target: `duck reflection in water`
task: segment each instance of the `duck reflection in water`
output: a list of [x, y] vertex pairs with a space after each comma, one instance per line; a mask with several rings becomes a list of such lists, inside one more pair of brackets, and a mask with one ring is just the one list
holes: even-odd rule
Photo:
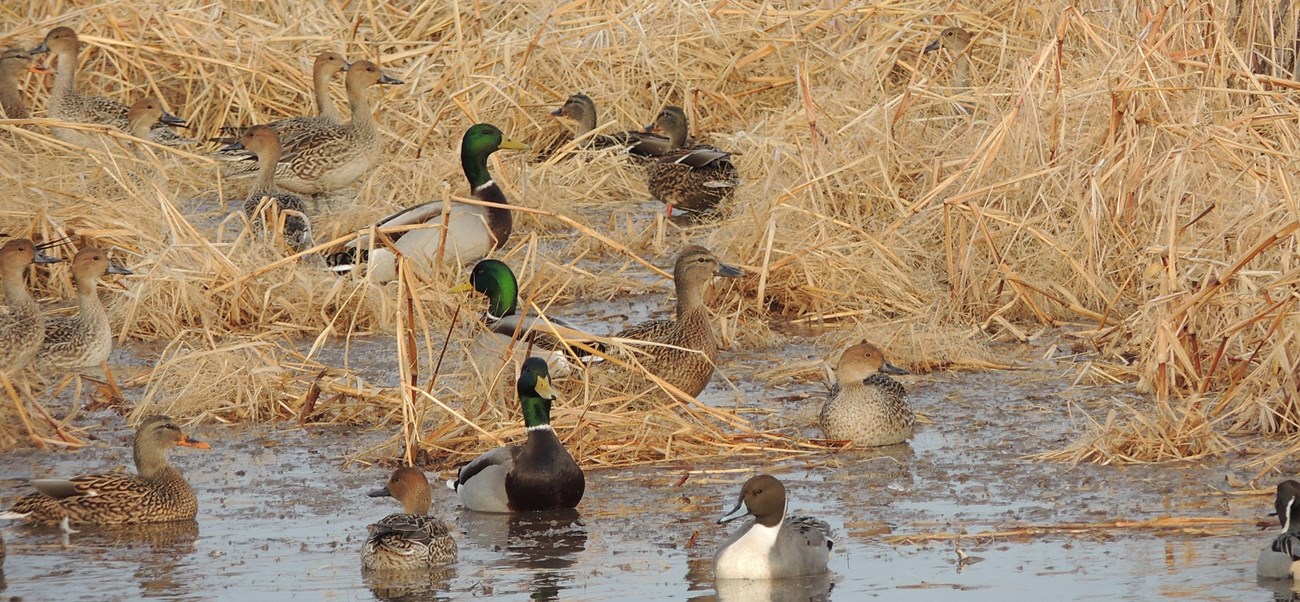
[[461, 512], [457, 525], [464, 535], [461, 539], [464, 548], [505, 550], [488, 568], [519, 569], [533, 572], [530, 598], [536, 600], [556, 600], [564, 598], [563, 591], [572, 586], [573, 570], [587, 546], [588, 530], [578, 511], [571, 509], [551, 511], [504, 514], [489, 514], [467, 511]]

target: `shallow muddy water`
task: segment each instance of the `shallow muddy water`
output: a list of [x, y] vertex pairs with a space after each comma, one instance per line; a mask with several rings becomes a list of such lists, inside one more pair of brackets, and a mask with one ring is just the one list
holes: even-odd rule
[[[62, 546], [58, 530], [10, 523], [0, 528], [8, 545], [3, 596], [32, 600], [330, 600], [499, 598], [505, 600], [1040, 600], [1044, 598], [1079, 600], [1274, 600], [1275, 593], [1254, 580], [1254, 558], [1277, 528], [1260, 529], [1273, 500], [1264, 496], [1225, 496], [1225, 474], [1247, 479], [1251, 472], [1228, 461], [1122, 468], [1060, 465], [1023, 459], [1028, 454], [1059, 447], [1079, 430], [1081, 408], [1100, 411], [1120, 389], [1070, 388], [1069, 364], [1059, 363], [1022, 371], [934, 374], [904, 378], [917, 409], [931, 419], [909, 446], [881, 451], [827, 453], [772, 462], [746, 457], [721, 457], [714, 463], [591, 471], [579, 516], [479, 516], [460, 509], [450, 490], [435, 485], [434, 513], [453, 523], [460, 550], [460, 561], [445, 572], [399, 581], [368, 579], [359, 568], [359, 550], [368, 523], [398, 509], [392, 500], [365, 497], [389, 472], [344, 461], [359, 445], [383, 438], [383, 433], [337, 428], [195, 426], [192, 433], [214, 445], [208, 452], [180, 448], [172, 456], [201, 496], [198, 523], [127, 530], [82, 530]], [[790, 511], [822, 517], [835, 528], [837, 543], [828, 580], [713, 587], [710, 562], [713, 549], [736, 525], [713, 522], [734, 504], [741, 481], [761, 470], [778, 475], [788, 486]], [[105, 415], [101, 442], [75, 453], [10, 453], [0, 466], [0, 477], [63, 475], [119, 468], [130, 463], [127, 433], [117, 418]], [[991, 539], [978, 534], [1023, 526], [1152, 519], [1171, 516], [1237, 518], [1241, 527], [1213, 530], [1092, 529]], [[820, 399], [817, 386], [802, 383], [760, 393], [739, 381], [746, 405], [793, 414]], [[963, 540], [892, 544], [884, 536], [966, 532]], [[736, 404], [734, 391], [715, 383], [703, 397], [715, 404]], [[11, 480], [0, 492], [6, 505], [25, 489]], [[762, 365], [767, 358], [721, 358]], [[969, 558], [959, 568], [957, 547]]]

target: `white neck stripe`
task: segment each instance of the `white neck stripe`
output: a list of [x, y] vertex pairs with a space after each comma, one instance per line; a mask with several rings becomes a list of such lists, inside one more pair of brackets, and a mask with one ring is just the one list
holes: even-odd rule
[[479, 192], [489, 187], [495, 186], [495, 183], [493, 179], [489, 179], [488, 181], [474, 188], [474, 192]]
[[553, 430], [550, 424], [543, 424], [539, 425], [526, 427], [526, 432], [545, 431], [553, 431]]

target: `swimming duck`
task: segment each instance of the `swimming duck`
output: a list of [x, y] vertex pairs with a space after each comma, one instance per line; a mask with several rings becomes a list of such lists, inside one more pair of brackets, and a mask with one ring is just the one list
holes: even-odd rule
[[517, 341], [528, 348], [530, 356], [544, 358], [558, 376], [565, 376], [571, 369], [568, 357], [570, 353], [577, 358], [587, 354], [576, 347], [567, 352], [564, 342], [591, 341], [594, 337], [561, 318], [551, 316], [541, 317], [536, 315], [518, 316], [518, 282], [512, 270], [503, 262], [493, 259], [484, 259], [474, 265], [468, 281], [451, 289], [455, 293], [474, 290], [488, 297], [489, 305], [481, 320], [486, 330], [475, 342], [475, 348], [483, 350], [480, 356], [500, 358], [510, 351], [512, 344]]
[[156, 97], [147, 97], [136, 102], [129, 108], [127, 113], [128, 125], [127, 131], [138, 138], [149, 139], [153, 128], [159, 123], [169, 125], [184, 126], [188, 123], [183, 119], [167, 112], [163, 107], [161, 102]]
[[89, 246], [80, 250], [72, 260], [71, 270], [77, 293], [78, 315], [69, 317], [46, 318], [45, 335], [37, 357], [37, 364], [44, 370], [77, 370], [92, 366], [100, 366], [116, 394], [121, 397], [107, 364], [107, 360], [112, 350], [112, 330], [104, 307], [97, 293], [98, 280], [105, 274], [128, 275], [133, 273], [110, 261], [106, 252], [96, 247]]
[[[379, 221], [374, 227], [382, 228], [421, 224], [428, 227], [386, 234], [397, 250], [406, 260], [418, 262], [427, 269], [438, 260], [441, 246], [441, 257], [462, 264], [475, 262], [505, 245], [512, 233], [513, 219], [509, 209], [452, 202], [444, 237], [443, 201], [434, 201], [407, 208]], [[472, 190], [471, 196], [479, 201], [508, 205], [508, 200], [493, 179], [487, 168], [488, 157], [499, 149], [526, 150], [526, 145], [508, 138], [495, 126], [483, 123], [472, 126], [464, 134], [461, 147], [461, 166]], [[396, 279], [396, 259], [391, 249], [376, 244], [373, 251], [368, 251], [371, 244], [369, 235], [363, 235], [348, 244], [345, 250], [328, 256], [327, 261], [337, 271], [352, 271], [360, 263], [369, 262], [369, 277], [376, 282], [388, 282]]]
[[[338, 125], [321, 125], [290, 139], [282, 139], [284, 155], [276, 166], [275, 182], [284, 189], [301, 194], [319, 194], [346, 186], [372, 170], [382, 157], [382, 147], [367, 92], [369, 86], [377, 84], [402, 84], [402, 81], [382, 73], [377, 65], [367, 60], [354, 62], [348, 69], [345, 83], [352, 114], [351, 122]], [[232, 178], [252, 176], [257, 170], [240, 162], [228, 167], [226, 175]], [[238, 146], [229, 146], [222, 149], [225, 154], [237, 150]]]
[[197, 500], [193, 490], [178, 470], [167, 461], [167, 451], [177, 446], [205, 449], [211, 447], [206, 443], [187, 437], [169, 416], [155, 415], [144, 419], [137, 429], [134, 439], [134, 459], [137, 475], [101, 474], [80, 476], [69, 479], [33, 479], [28, 482], [37, 492], [20, 498], [2, 517], [7, 518], [24, 518], [28, 521], [45, 524], [90, 524], [99, 525], [193, 520], [197, 511]]
[[884, 446], [901, 443], [912, 435], [915, 421], [915, 414], [908, 403], [904, 387], [886, 375], [910, 374], [907, 370], [894, 366], [886, 360], [882, 351], [873, 344], [864, 341], [845, 350], [840, 358], [836, 372], [838, 382], [821, 409], [820, 426], [828, 439], [847, 440], [860, 447]]
[[13, 239], [0, 246], [0, 287], [4, 289], [6, 305], [0, 308], [0, 376], [17, 373], [35, 358], [44, 341], [46, 329], [44, 316], [26, 286], [25, 273], [27, 266], [33, 263], [56, 263], [61, 260], [46, 255], [29, 239]]
[[[588, 148], [597, 148], [620, 147], [634, 157], [643, 158], [652, 158], [661, 156], [673, 149], [668, 138], [643, 131], [627, 131], [611, 134], [599, 134], [586, 141], [584, 146]], [[596, 128], [598, 112], [594, 101], [586, 94], [579, 93], [570, 96], [562, 106], [551, 113], [553, 117], [573, 121], [576, 125], [576, 136], [582, 138]]]
[[654, 122], [646, 127], [647, 132], [662, 131], [668, 138], [672, 149], [651, 165], [648, 175], [648, 188], [653, 196], [667, 204], [667, 211], [671, 215], [674, 206], [693, 216], [703, 216], [714, 212], [721, 201], [729, 197], [739, 184], [738, 172], [731, 162], [729, 153], [704, 144], [687, 145], [688, 120], [683, 110], [675, 105], [662, 110]]
[[[677, 258], [674, 268], [674, 277], [677, 299], [676, 318], [648, 321], [616, 333], [613, 337], [651, 342], [657, 345], [636, 346], [636, 356], [642, 367], [691, 396], [696, 396], [706, 387], [714, 371], [718, 346], [714, 336], [707, 306], [704, 301], [704, 293], [714, 276], [739, 277], [744, 273], [737, 268], [721, 263], [712, 252], [701, 246], [692, 245], [684, 248]], [[643, 380], [633, 379], [630, 383], [641, 384]]]
[[252, 224], [255, 235], [262, 235], [266, 230], [265, 224], [268, 219], [283, 219], [283, 234], [285, 240], [296, 253], [312, 246], [311, 226], [305, 212], [305, 203], [299, 196], [279, 191], [275, 180], [276, 166], [282, 155], [281, 141], [276, 131], [268, 125], [257, 125], [245, 130], [238, 142], [224, 148], [229, 149], [245, 149], [256, 156], [259, 169], [257, 177], [241, 208]]
[[[128, 107], [105, 97], [83, 94], [76, 89], [77, 56], [80, 48], [80, 43], [76, 32], [67, 27], [58, 27], [49, 32], [42, 43], [30, 51], [31, 54], [51, 53], [57, 58], [56, 77], [48, 105], [49, 117], [70, 122], [106, 125], [129, 132]], [[193, 140], [182, 138], [166, 125], [159, 125], [150, 129], [150, 139], [155, 142], [173, 147], [192, 144]], [[93, 138], [80, 131], [64, 128], [52, 128], [55, 137], [71, 144], [86, 146], [96, 144]]]
[[732, 535], [717, 551], [714, 558], [715, 579], [772, 579], [815, 575], [825, 573], [833, 544], [828, 523], [805, 516], [785, 516], [786, 494], [783, 484], [773, 476], [764, 474], [750, 478], [742, 487], [739, 501], [733, 510], [717, 521], [721, 524], [746, 516], [753, 516], [754, 520]]
[[[343, 123], [342, 115], [330, 95], [330, 82], [337, 73], [348, 70], [349, 64], [342, 56], [334, 52], [326, 51], [317, 56], [312, 67], [314, 96], [318, 111], [317, 115], [288, 117], [263, 124], [270, 127], [284, 140], [290, 140], [323, 126], [335, 126]], [[220, 138], [216, 140], [227, 145], [237, 141], [248, 128], [244, 127], [229, 127], [222, 130], [234, 135], [228, 138]]]
[[936, 51], [942, 48], [948, 50], [956, 57], [953, 69], [953, 85], [957, 88], [969, 88], [971, 84], [971, 70], [969, 54], [966, 50], [974, 36], [968, 31], [960, 27], [948, 27], [941, 32], [938, 38], [927, 45], [923, 51], [927, 53]]
[[29, 52], [19, 48], [7, 48], [0, 52], [0, 118], [13, 119], [26, 119], [30, 117], [30, 113], [26, 105], [23, 101], [19, 87], [19, 79], [24, 72], [43, 73], [43, 69], [36, 67]]
[[1300, 560], [1300, 503], [1296, 503], [1300, 493], [1300, 482], [1293, 480], [1285, 480], [1278, 485], [1275, 500], [1275, 512], [1283, 531], [1279, 534], [1269, 547], [1262, 551], [1257, 561], [1257, 573], [1260, 577], [1274, 579], [1284, 579], [1295, 576], [1297, 565]]
[[455, 491], [466, 508], [476, 511], [501, 513], [554, 510], [575, 508], [582, 499], [585, 489], [585, 478], [583, 472], [556, 436], [550, 424], [551, 401], [556, 397], [550, 385], [548, 366], [541, 358], [528, 358], [516, 384], [527, 431], [527, 440], [524, 444], [496, 448], [481, 455], [461, 468], [456, 478], [446, 484]]
[[404, 512], [391, 514], [368, 527], [369, 536], [363, 547], [362, 560], [364, 568], [371, 570], [415, 570], [453, 563], [457, 557], [457, 545], [445, 523], [428, 515], [431, 507], [431, 487], [423, 472], [419, 468], [405, 467], [394, 471], [384, 487], [369, 493], [369, 497], [393, 497], [402, 503]]

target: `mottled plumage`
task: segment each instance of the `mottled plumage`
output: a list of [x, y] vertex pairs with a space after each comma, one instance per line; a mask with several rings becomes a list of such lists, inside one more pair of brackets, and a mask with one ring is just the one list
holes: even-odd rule
[[423, 472], [416, 468], [407, 467], [395, 470], [384, 488], [368, 493], [370, 497], [394, 497], [403, 504], [404, 513], [391, 514], [368, 527], [369, 537], [363, 546], [362, 555], [363, 566], [369, 570], [420, 570], [455, 562], [457, 555], [457, 545], [445, 523], [428, 515], [431, 505], [430, 485]]
[[[611, 134], [596, 134], [580, 144], [585, 148], [622, 148], [631, 156], [641, 159], [657, 158], [673, 150], [670, 139], [644, 131], [625, 131]], [[576, 124], [576, 136], [581, 139], [596, 128], [598, 112], [595, 103], [589, 96], [580, 93], [570, 96], [562, 106], [549, 114], [555, 117], [570, 120]]]
[[54, 263], [59, 261], [40, 252], [31, 240], [25, 239], [13, 239], [0, 246], [0, 284], [4, 291], [6, 304], [0, 308], [0, 374], [16, 374], [35, 358], [45, 338], [45, 318], [26, 285], [25, 274], [27, 266], [33, 263]]
[[47, 318], [44, 339], [38, 355], [38, 364], [42, 370], [74, 370], [102, 364], [107, 361], [112, 349], [112, 330], [104, 307], [97, 293], [98, 280], [105, 274], [130, 275], [130, 271], [109, 261], [107, 253], [96, 247], [87, 247], [80, 250], [72, 261], [71, 270], [77, 293], [78, 312], [76, 316]]
[[[52, 53], [57, 59], [56, 76], [47, 107], [50, 118], [71, 122], [111, 126], [129, 132], [128, 107], [109, 98], [81, 93], [76, 87], [77, 58], [80, 46], [77, 34], [69, 27], [59, 27], [50, 31], [39, 46], [31, 50], [31, 54]], [[150, 139], [155, 142], [173, 147], [193, 144], [193, 140], [180, 137], [170, 128], [163, 124], [150, 129]], [[81, 131], [64, 128], [53, 128], [54, 136], [66, 142], [82, 146], [96, 145], [95, 139]]]
[[[451, 215], [443, 216], [446, 205], [441, 201], [433, 201], [409, 207], [376, 223], [375, 228], [422, 225], [415, 229], [385, 234], [400, 255], [424, 269], [430, 269], [440, 259], [465, 264], [471, 263], [504, 246], [512, 234], [513, 218], [509, 209], [451, 202]], [[500, 149], [527, 150], [527, 146], [504, 136], [500, 129], [490, 124], [475, 124], [464, 133], [461, 148], [461, 167], [471, 187], [471, 196], [480, 201], [503, 205], [509, 204], [503, 192], [493, 179], [487, 168], [488, 156]], [[327, 263], [340, 272], [355, 270], [359, 264], [368, 263], [368, 277], [375, 282], [385, 283], [396, 279], [396, 256], [389, 247], [372, 243], [370, 236], [363, 233], [342, 250], [327, 256]]]
[[0, 52], [0, 118], [13, 119], [26, 119], [30, 117], [30, 113], [22, 97], [19, 78], [26, 72], [41, 72], [35, 65], [31, 55], [28, 51], [18, 48], [7, 48]]
[[[675, 319], [652, 320], [631, 327], [617, 333], [612, 337], [650, 342], [656, 345], [631, 345], [637, 352], [632, 359], [647, 370], [691, 396], [698, 395], [707, 385], [713, 373], [718, 349], [704, 297], [705, 291], [714, 276], [735, 277], [743, 275], [739, 269], [722, 263], [706, 248], [694, 245], [684, 248], [675, 263], [674, 274], [677, 302]], [[640, 377], [620, 374], [620, 387], [630, 390], [644, 388], [650, 382]]]
[[[295, 137], [282, 140], [283, 153], [276, 167], [274, 180], [280, 187], [301, 194], [318, 194], [344, 187], [371, 171], [382, 159], [382, 146], [366, 89], [374, 84], [401, 84], [400, 80], [384, 75], [373, 62], [362, 60], [354, 63], [348, 68], [345, 83], [352, 114], [351, 122], [337, 125], [322, 125]], [[240, 161], [228, 168], [226, 175], [233, 178], [253, 176], [259, 169]], [[222, 150], [228, 152], [238, 149], [228, 147]]]
[[[291, 140], [322, 128], [336, 126], [343, 123], [342, 115], [330, 96], [330, 82], [337, 73], [348, 70], [349, 64], [340, 54], [327, 51], [317, 56], [312, 67], [314, 96], [318, 111], [318, 115], [288, 117], [263, 124], [275, 130], [282, 140]], [[222, 129], [229, 137], [215, 140], [224, 144], [235, 143], [251, 126], [247, 127], [227, 127]]]
[[1278, 483], [1274, 506], [1282, 531], [1260, 555], [1257, 561], [1257, 575], [1262, 578], [1283, 579], [1294, 577], [1300, 558], [1300, 495], [1300, 483], [1292, 479]]
[[244, 213], [249, 219], [255, 234], [260, 236], [267, 231], [266, 224], [267, 220], [283, 220], [283, 235], [285, 240], [296, 253], [312, 246], [312, 240], [310, 222], [305, 212], [305, 204], [301, 198], [293, 194], [279, 191], [275, 182], [275, 171], [282, 152], [280, 139], [275, 130], [265, 125], [258, 125], [245, 130], [237, 143], [226, 148], [239, 147], [253, 153], [256, 157], [259, 169], [257, 177], [242, 207]]
[[906, 370], [892, 365], [885, 358], [882, 351], [871, 343], [862, 342], [845, 350], [838, 364], [836, 373], [838, 382], [823, 405], [820, 416], [821, 427], [828, 439], [850, 441], [857, 447], [883, 446], [901, 443], [913, 434], [915, 415], [907, 400], [905, 388], [886, 374], [909, 374]]
[[527, 441], [522, 445], [499, 447], [485, 453], [461, 468], [456, 478], [446, 484], [456, 491], [463, 505], [473, 511], [502, 513], [567, 509], [576, 507], [585, 493], [585, 478], [583, 472], [556, 436], [550, 424], [551, 403], [555, 397], [550, 385], [547, 363], [539, 358], [528, 358], [516, 385], [526, 425]]
[[730, 160], [730, 153], [702, 144], [687, 145], [688, 122], [684, 110], [670, 105], [662, 111], [653, 123], [647, 126], [647, 131], [661, 131], [668, 137], [672, 150], [662, 155], [650, 168], [648, 174], [648, 187], [652, 196], [667, 204], [669, 213], [676, 207], [691, 215], [702, 216], [714, 213], [719, 203], [730, 196], [740, 182], [737, 170]]
[[816, 575], [826, 572], [830, 553], [833, 547], [829, 525], [823, 521], [805, 516], [785, 516], [786, 504], [785, 488], [779, 480], [769, 475], [758, 475], [748, 480], [742, 487], [738, 504], [717, 523], [722, 524], [751, 514], [755, 519], [730, 536], [714, 554], [715, 579], [772, 579]]
[[167, 461], [166, 455], [172, 447], [179, 446], [208, 449], [208, 444], [186, 437], [169, 416], [154, 415], [147, 418], [139, 425], [134, 440], [134, 457], [137, 475], [113, 474], [86, 475], [67, 479], [33, 479], [28, 483], [38, 491], [20, 499], [3, 515], [8, 518], [23, 518], [36, 523], [55, 524], [67, 518], [71, 524], [94, 524], [98, 525], [159, 522], [194, 519], [197, 511], [197, 499], [193, 490], [178, 470]]

